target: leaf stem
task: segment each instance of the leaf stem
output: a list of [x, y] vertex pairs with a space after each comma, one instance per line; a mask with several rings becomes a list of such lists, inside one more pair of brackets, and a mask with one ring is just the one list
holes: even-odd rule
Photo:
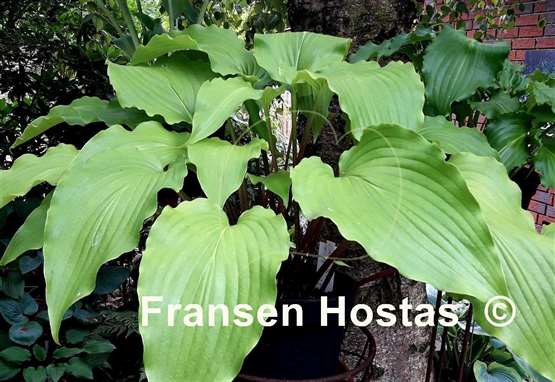
[[125, 22], [129, 30], [130, 35], [134, 45], [136, 49], [140, 44], [135, 26], [130, 12], [127, 4], [126, 0], [117, 0], [119, 6], [122, 12], [124, 19]]
[[143, 40], [146, 30], [146, 28], [143, 22], [143, 17], [144, 15], [141, 2], [140, 0], [136, 0], [137, 12], [138, 13], [141, 26], [142, 30]]
[[196, 23], [202, 25], [204, 24], [204, 16], [209, 3], [209, 0], [204, 0], [202, 4], [197, 18]]

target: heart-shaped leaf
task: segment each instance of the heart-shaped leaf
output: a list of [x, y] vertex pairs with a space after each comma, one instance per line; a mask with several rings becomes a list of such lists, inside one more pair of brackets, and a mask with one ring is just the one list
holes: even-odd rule
[[426, 85], [426, 102], [437, 114], [446, 115], [450, 112], [452, 102], [463, 100], [473, 95], [478, 88], [486, 88], [494, 83], [497, 73], [503, 68], [503, 63], [509, 54], [510, 48], [506, 43], [480, 43], [473, 39], [466, 37], [465, 32], [456, 30], [446, 25], [434, 41], [427, 48], [422, 69]]
[[[256, 322], [252, 325], [241, 327], [235, 325], [233, 307], [239, 304], [248, 304], [256, 311], [262, 304], [274, 304], [276, 297], [276, 275], [281, 263], [288, 256], [289, 240], [286, 224], [281, 215], [276, 215], [271, 211], [258, 206], [251, 209], [242, 214], [236, 225], [230, 226], [226, 215], [217, 205], [205, 199], [197, 199], [191, 202], [184, 202], [175, 209], [166, 208], [153, 226], [141, 264], [138, 290], [140, 301], [146, 296], [163, 296], [164, 304], [181, 304], [182, 308], [189, 304], [198, 304], [207, 315], [209, 304], [224, 304], [230, 308], [230, 326], [222, 325], [222, 320], [218, 317], [214, 327], [209, 327], [204, 315], [205, 326], [187, 327], [182, 322], [181, 311], [176, 314], [175, 326], [168, 326], [168, 313], [165, 308], [160, 315], [148, 317], [148, 327], [143, 313], [141, 330], [144, 346], [144, 363], [147, 376], [150, 382], [176, 382], [197, 380], [232, 381], [239, 372], [244, 358], [255, 346], [262, 333], [262, 327]], [[218, 360], [218, 366], [214, 367], [214, 360]]]
[[189, 146], [188, 150], [189, 160], [196, 166], [198, 179], [207, 198], [222, 207], [230, 195], [239, 188], [244, 179], [247, 169], [248, 160], [259, 157], [261, 149], [267, 150], [267, 144], [265, 141], [258, 139], [251, 142], [247, 145], [241, 146], [235, 145], [217, 138], [210, 138]]
[[357, 145], [342, 155], [339, 162], [339, 177], [335, 177], [331, 168], [316, 157], [305, 159], [291, 171], [293, 197], [299, 204], [304, 215], [311, 220], [321, 216], [331, 219], [345, 238], [359, 242], [373, 259], [393, 266], [409, 278], [430, 283], [438, 289], [456, 293], [477, 296], [486, 300], [505, 288], [489, 231], [481, 218], [478, 205], [466, 187], [463, 179], [455, 167], [446, 163], [440, 150], [412, 131], [391, 125], [383, 125], [366, 131]]
[[175, 124], [181, 122], [192, 123], [193, 116], [197, 94], [200, 87], [204, 82], [214, 77], [207, 61], [200, 58], [191, 58], [190, 56], [178, 53], [169, 57], [161, 57], [155, 64], [148, 66], [119, 65], [112, 63], [108, 63], [108, 75], [111, 83], [117, 94], [120, 104], [125, 107], [135, 107], [144, 111], [150, 116], [161, 115], [168, 124]]
[[424, 124], [423, 108], [424, 104], [424, 86], [412, 65], [394, 61], [382, 68], [375, 62], [360, 62], [355, 64], [343, 63], [337, 64], [324, 69], [316, 76], [326, 79], [331, 90], [338, 95], [342, 111], [349, 116], [351, 134], [359, 140], [365, 128], [382, 124], [393, 124], [413, 130]]
[[223, 75], [240, 74], [246, 76], [252, 76], [260, 71], [252, 53], [245, 49], [243, 41], [231, 30], [218, 27], [214, 25], [206, 26], [195, 24], [190, 26], [184, 31], [175, 31], [155, 36], [149, 41], [147, 45], [138, 47], [132, 59], [132, 64], [142, 64], [164, 55], [183, 50], [197, 50], [207, 54], [213, 71]]
[[31, 346], [43, 333], [43, 328], [38, 322], [34, 321], [30, 321], [22, 323], [16, 324], [11, 326], [9, 330], [9, 337], [14, 343], [25, 346]]
[[344, 59], [350, 45], [350, 40], [342, 38], [308, 32], [286, 32], [262, 35], [256, 33], [254, 44], [254, 55], [259, 65], [267, 71], [274, 80], [287, 84], [293, 84], [298, 71], [305, 71], [316, 72], [330, 65], [339, 63]]
[[23, 377], [25, 382], [47, 382], [47, 377], [46, 370], [43, 366], [39, 366], [37, 367], [28, 367], [23, 370]]
[[62, 378], [65, 373], [66, 369], [66, 365], [57, 365], [51, 364], [46, 367], [46, 371], [47, 375], [50, 379], [53, 382], [57, 382]]
[[102, 264], [136, 247], [143, 221], [155, 212], [157, 205], [157, 192], [163, 188], [180, 189], [186, 174], [185, 151], [188, 134], [180, 134], [167, 131], [157, 122], [145, 122], [131, 132], [117, 125], [96, 135], [84, 146], [68, 172], [54, 192], [48, 212], [45, 230], [44, 256], [47, 304], [53, 336], [57, 341], [59, 326], [65, 311], [75, 302], [94, 291], [97, 272]]

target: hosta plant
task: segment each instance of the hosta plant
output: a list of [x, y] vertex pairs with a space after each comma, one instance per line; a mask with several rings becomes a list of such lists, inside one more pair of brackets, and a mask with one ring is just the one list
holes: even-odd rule
[[[97, 271], [105, 263], [136, 247], [146, 218], [150, 230], [140, 266], [138, 297], [163, 296], [166, 303], [234, 306], [245, 303], [255, 308], [276, 302], [276, 276], [284, 262], [292, 263], [299, 252], [290, 250], [292, 243], [301, 251], [317, 217], [331, 219], [345, 239], [358, 242], [372, 258], [397, 268], [403, 275], [473, 301], [479, 324], [543, 374], [555, 378], [555, 286], [555, 243], [552, 235], [536, 233], [531, 215], [520, 208], [520, 193], [484, 136], [474, 129], [456, 127], [446, 119], [452, 104], [466, 98], [494, 79], [508, 53], [507, 46], [480, 44], [447, 27], [427, 49], [421, 77], [411, 64], [394, 61], [382, 67], [374, 61], [345, 62], [350, 40], [307, 32], [255, 35], [253, 50], [245, 50], [243, 42], [229, 30], [195, 25], [183, 31], [154, 36], [147, 45], [138, 47], [128, 66], [108, 62], [108, 74], [117, 98], [108, 103], [86, 96], [31, 123], [15, 145], [20, 145], [63, 121], [75, 126], [103, 120], [108, 126], [79, 149], [65, 144], [50, 148], [43, 156], [22, 155], [9, 170], [0, 173], [0, 207], [29, 191], [33, 186], [46, 181], [55, 187], [34, 216], [28, 219], [12, 240], [16, 243], [2, 258], [2, 265], [14, 260], [27, 248], [43, 247], [48, 310], [53, 338], [62, 343], [63, 313], [94, 290]], [[262, 326], [168, 326], [167, 310], [139, 329], [143, 338], [145, 371], [150, 381], [231, 380], [239, 373], [244, 357], [253, 349], [262, 334]], [[323, 122], [334, 94], [347, 122], [352, 147], [341, 155], [336, 171], [317, 156], [304, 157], [309, 143], [318, 140], [320, 131], [334, 127]], [[500, 328], [488, 324], [479, 312], [489, 299], [499, 295], [512, 299], [518, 312], [512, 325]], [[272, 110], [273, 101], [287, 92], [291, 100], [291, 127], [286, 150], [279, 150]], [[158, 210], [157, 195], [162, 188], [174, 190], [181, 203]], [[280, 287], [288, 284], [288, 273], [280, 274]], [[145, 113], [143, 122], [137, 123], [137, 110]], [[308, 230], [300, 221], [309, 219]], [[193, 186], [198, 180], [202, 193]], [[460, 43], [467, 49], [454, 49]]]

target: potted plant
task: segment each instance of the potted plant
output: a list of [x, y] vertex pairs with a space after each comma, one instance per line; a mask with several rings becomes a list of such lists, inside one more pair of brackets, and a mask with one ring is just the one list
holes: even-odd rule
[[[66, 106], [56, 106], [49, 114], [32, 122], [15, 143], [17, 147], [62, 122], [74, 126], [103, 121], [108, 127], [89, 140], [82, 148], [59, 144], [40, 156], [22, 155], [9, 170], [0, 172], [0, 207], [42, 181], [57, 186], [39, 208], [48, 212], [31, 216], [11, 240], [16, 244], [7, 250], [0, 263], [7, 264], [24, 252], [30, 237], [42, 237], [47, 305], [53, 339], [61, 342], [62, 316], [74, 303], [94, 290], [97, 271], [103, 264], [136, 247], [145, 219], [153, 217], [141, 262], [138, 289], [146, 376], [150, 381], [233, 380], [264, 332], [261, 322], [272, 318], [278, 293], [290, 288], [310, 295], [320, 272], [299, 253], [314, 253], [322, 218], [334, 223], [345, 240], [358, 242], [372, 258], [396, 268], [401, 274], [474, 302], [477, 322], [547, 377], [555, 377], [554, 287], [555, 263], [552, 230], [538, 235], [529, 214], [520, 208], [520, 193], [484, 136], [477, 129], [456, 127], [448, 120], [453, 104], [471, 96], [482, 87], [494, 81], [508, 54], [508, 46], [479, 44], [447, 26], [427, 48], [421, 77], [412, 64], [394, 61], [382, 67], [375, 61], [353, 63], [345, 62], [350, 40], [306, 32], [256, 35], [252, 51], [230, 30], [194, 25], [184, 30], [155, 35], [146, 45], [138, 47], [127, 65], [108, 62], [108, 75], [117, 97], [109, 102], [85, 96]], [[326, 119], [329, 103], [335, 93], [348, 124], [353, 146], [341, 155], [337, 174], [317, 156], [305, 157], [307, 143], [317, 139]], [[287, 91], [291, 99], [291, 129], [285, 150], [279, 150], [272, 118], [272, 101]], [[513, 326], [498, 327], [489, 323], [483, 310], [496, 295], [510, 298], [518, 312]], [[158, 212], [157, 194], [162, 190], [173, 189], [181, 203]], [[198, 181], [204, 195], [196, 197], [183, 182], [186, 177]], [[264, 318], [248, 323], [249, 307]], [[307, 121], [301, 130], [297, 123], [301, 114]], [[219, 313], [210, 323], [210, 309]], [[227, 308], [232, 325], [223, 317]], [[244, 105], [241, 116], [231, 117]]]

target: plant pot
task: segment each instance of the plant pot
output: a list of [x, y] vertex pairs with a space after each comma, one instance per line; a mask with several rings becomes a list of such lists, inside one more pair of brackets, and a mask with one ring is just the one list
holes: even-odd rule
[[[337, 374], [341, 347], [345, 332], [345, 326], [338, 326], [337, 315], [329, 315], [328, 326], [321, 326], [321, 296], [297, 299], [283, 298], [275, 304], [280, 315], [284, 304], [297, 304], [301, 306], [303, 311], [303, 326], [296, 327], [296, 316], [295, 312], [290, 312], [289, 317], [290, 326], [283, 326], [281, 316], [275, 326], [265, 328], [261, 339], [258, 344], [245, 359], [241, 373], [265, 378], [282, 379], [310, 379], [326, 377]], [[346, 313], [352, 308], [355, 291], [355, 282], [345, 274], [335, 273], [336, 282], [334, 292], [323, 295], [328, 297], [327, 307], [338, 307], [338, 296], [344, 296]]]

